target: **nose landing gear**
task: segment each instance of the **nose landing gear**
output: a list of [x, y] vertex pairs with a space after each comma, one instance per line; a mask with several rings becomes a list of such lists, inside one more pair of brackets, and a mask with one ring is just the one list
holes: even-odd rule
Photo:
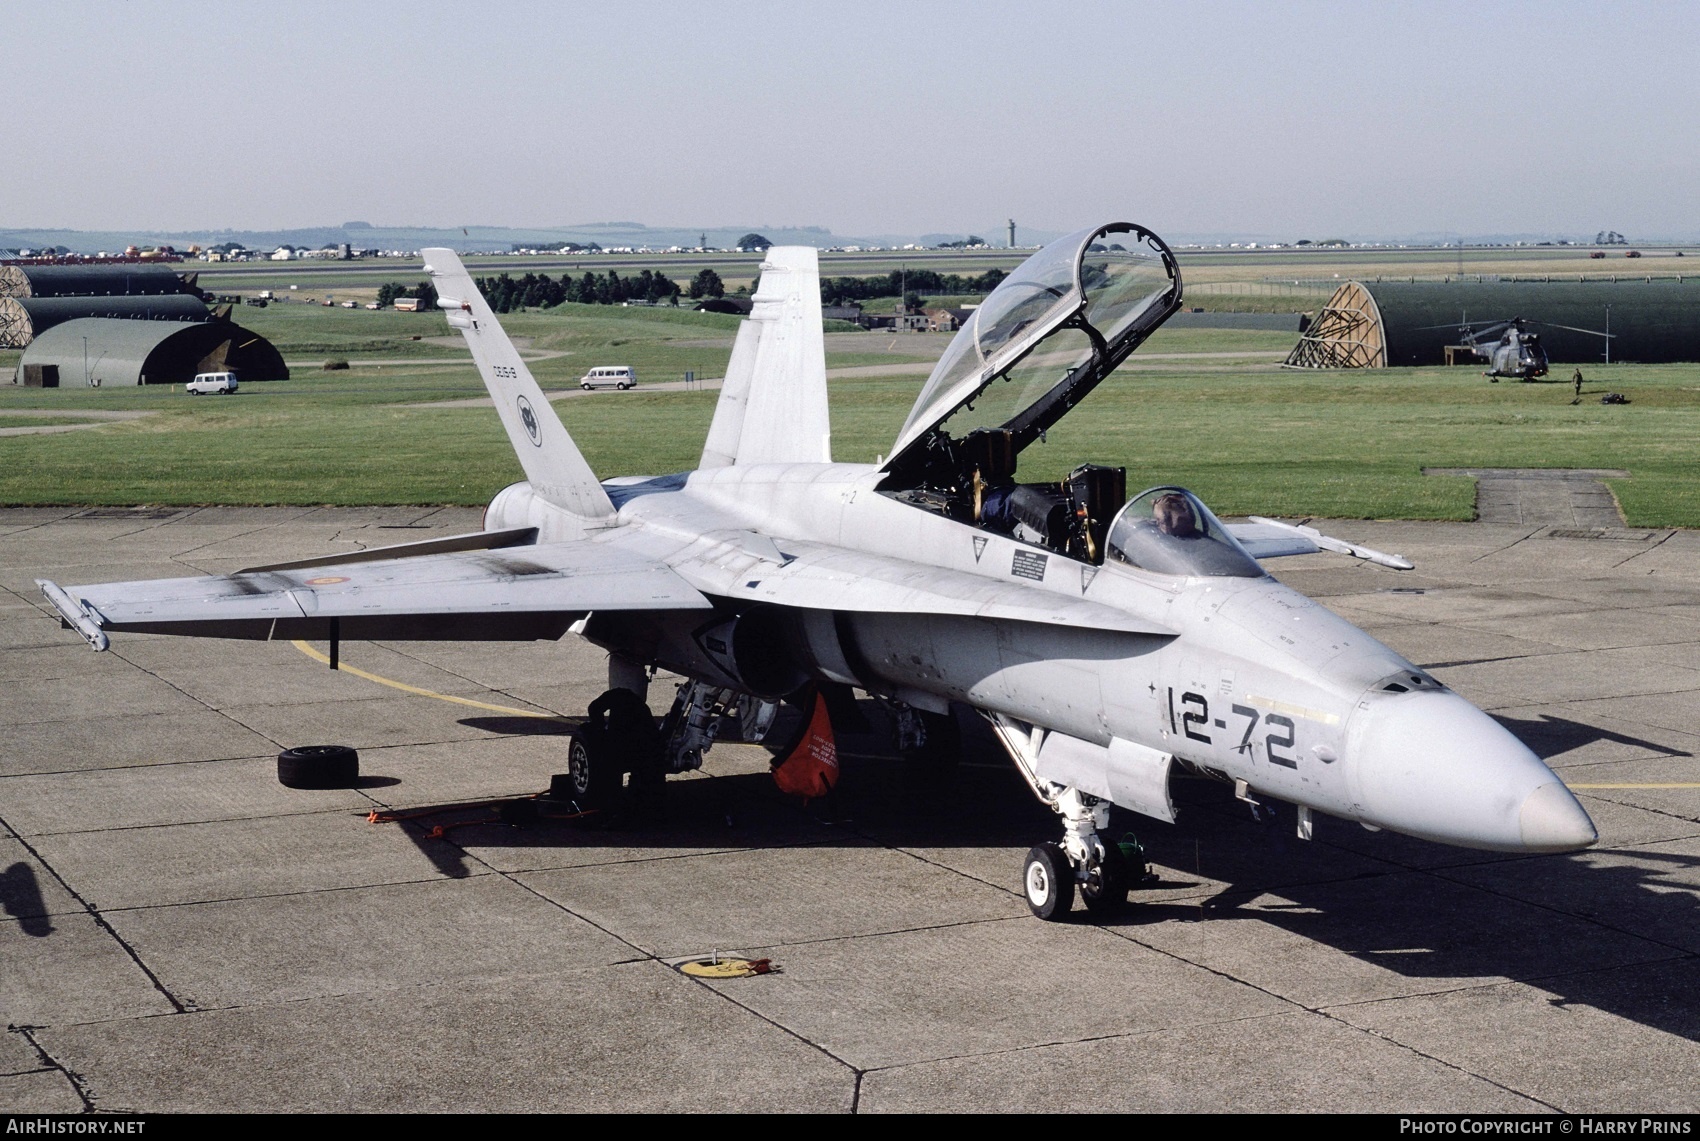
[[1027, 855], [1023, 875], [1024, 894], [1034, 915], [1043, 920], [1059, 920], [1071, 910], [1075, 891], [1074, 870], [1066, 855], [1059, 844], [1049, 842], [1034, 846]]
[[1071, 912], [1076, 889], [1089, 914], [1107, 917], [1125, 908], [1136, 870], [1141, 880], [1148, 876], [1138, 841], [1105, 843], [1096, 828], [1107, 825], [1108, 803], [1067, 788], [1057, 797], [1059, 812], [1064, 804], [1070, 805], [1064, 816], [1065, 836], [1063, 843], [1046, 842], [1029, 850], [1023, 868], [1023, 892], [1033, 915], [1046, 921], [1062, 921]]
[[1041, 843], [1030, 850], [1023, 866], [1023, 892], [1033, 915], [1046, 921], [1062, 921], [1070, 914], [1076, 889], [1089, 912], [1096, 916], [1109, 916], [1125, 907], [1129, 890], [1136, 883], [1153, 879], [1145, 863], [1142, 849], [1131, 836], [1122, 844], [1107, 842], [1101, 834], [1109, 825], [1110, 802], [1067, 785], [1041, 780], [1037, 774], [1037, 758], [1045, 730], [998, 714], [990, 714], [995, 731], [1036, 796], [1062, 818], [1064, 833], [1061, 843]]

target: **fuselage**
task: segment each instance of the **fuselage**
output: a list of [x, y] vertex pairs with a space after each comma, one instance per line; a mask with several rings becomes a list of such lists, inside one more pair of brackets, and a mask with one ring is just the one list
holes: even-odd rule
[[[629, 543], [674, 567], [702, 592], [737, 612], [747, 564], [722, 565], [699, 558], [705, 535], [766, 537], [787, 557], [807, 559], [828, 551], [852, 551], [910, 564], [918, 583], [937, 570], [1018, 585], [1136, 616], [1160, 634], [958, 615], [868, 611], [835, 615], [824, 636], [833, 644], [799, 653], [814, 674], [910, 701], [960, 702], [1103, 746], [1118, 738], [1154, 749], [1265, 795], [1371, 825], [1452, 844], [1504, 850], [1567, 851], [1594, 842], [1594, 827], [1572, 795], [1534, 754], [1485, 714], [1362, 630], [1271, 577], [1166, 576], [1113, 561], [1095, 565], [907, 505], [876, 490], [884, 473], [869, 464], [730, 466], [659, 479], [609, 481], [619, 517], [599, 541]], [[518, 484], [492, 501], [487, 527], [535, 526], [550, 540], [554, 511]], [[702, 663], [664, 660], [660, 663], [688, 673]]]

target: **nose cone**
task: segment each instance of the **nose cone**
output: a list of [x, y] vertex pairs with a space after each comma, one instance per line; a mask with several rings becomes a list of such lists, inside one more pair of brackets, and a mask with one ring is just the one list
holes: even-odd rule
[[1597, 841], [1597, 832], [1589, 816], [1568, 788], [1555, 781], [1538, 787], [1525, 799], [1519, 813], [1520, 830], [1525, 849], [1542, 852], [1559, 852], [1576, 850], [1590, 846]]
[[1433, 691], [1373, 695], [1368, 706], [1354, 713], [1349, 729], [1349, 778], [1363, 821], [1410, 835], [1459, 846], [1507, 851], [1560, 852], [1585, 848], [1598, 839], [1594, 826], [1578, 801], [1543, 762], [1499, 724], [1454, 693]]

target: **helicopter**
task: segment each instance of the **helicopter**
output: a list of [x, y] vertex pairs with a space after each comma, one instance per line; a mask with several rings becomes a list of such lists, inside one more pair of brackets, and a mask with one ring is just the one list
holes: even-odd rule
[[[1461, 345], [1468, 347], [1477, 359], [1488, 363], [1489, 368], [1482, 374], [1496, 384], [1500, 378], [1516, 378], [1524, 382], [1531, 382], [1549, 374], [1549, 361], [1539, 333], [1530, 330], [1529, 326], [1539, 326], [1603, 337], [1609, 340], [1613, 334], [1515, 316], [1477, 329], [1475, 323], [1464, 320], [1457, 326]], [[1452, 327], [1448, 325], [1424, 327], [1431, 329]]]

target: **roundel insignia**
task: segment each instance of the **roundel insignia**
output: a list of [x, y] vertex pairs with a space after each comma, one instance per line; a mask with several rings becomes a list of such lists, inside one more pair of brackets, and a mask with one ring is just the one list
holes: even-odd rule
[[325, 586], [337, 584], [349, 581], [348, 576], [324, 576], [305, 580], [305, 585], [312, 586]]
[[534, 446], [541, 446], [541, 434], [540, 425], [536, 414], [530, 402], [522, 395], [517, 398], [517, 405], [520, 418], [525, 430]]

